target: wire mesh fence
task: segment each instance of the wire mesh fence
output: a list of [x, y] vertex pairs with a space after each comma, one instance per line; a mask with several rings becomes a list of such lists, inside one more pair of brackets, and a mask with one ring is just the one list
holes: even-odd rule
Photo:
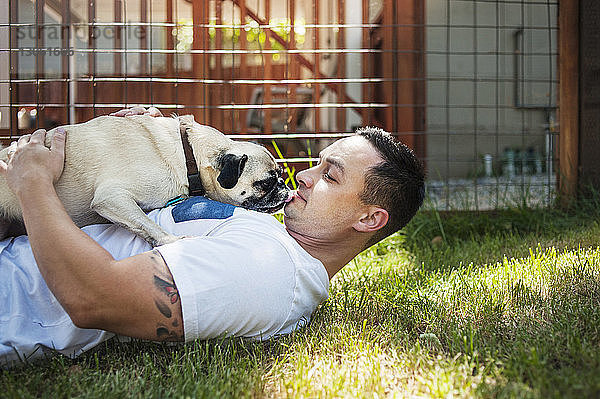
[[546, 206], [555, 198], [557, 125], [556, 121], [557, 59], [557, 0], [291, 0], [281, 1], [259, 0], [117, 0], [106, 2], [90, 0], [11, 0], [0, 3], [0, 137], [6, 142], [34, 129], [81, 122], [131, 105], [156, 106], [164, 113], [193, 114], [198, 122], [213, 126], [236, 139], [256, 141], [268, 147], [284, 166], [291, 182], [296, 171], [317, 162], [319, 151], [337, 138], [348, 136], [359, 126], [380, 126], [413, 148], [426, 165], [428, 204], [438, 209], [490, 209], [515, 205]]

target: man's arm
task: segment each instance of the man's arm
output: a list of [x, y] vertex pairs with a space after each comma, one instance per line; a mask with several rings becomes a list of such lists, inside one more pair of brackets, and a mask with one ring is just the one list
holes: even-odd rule
[[155, 340], [183, 340], [183, 326], [181, 306], [178, 293], [171, 274], [159, 253], [152, 251], [118, 261], [86, 234], [74, 225], [56, 194], [54, 183], [61, 174], [64, 161], [65, 134], [55, 134], [50, 150], [44, 146], [45, 131], [37, 131], [32, 135], [19, 139], [16, 150], [7, 163], [0, 161], [0, 172], [19, 199], [31, 246], [40, 271], [48, 286], [76, 325], [83, 328], [97, 328], [133, 337]]

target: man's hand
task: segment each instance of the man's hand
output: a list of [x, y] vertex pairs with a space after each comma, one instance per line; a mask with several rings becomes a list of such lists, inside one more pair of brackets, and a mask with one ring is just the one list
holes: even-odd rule
[[155, 107], [150, 107], [146, 109], [140, 106], [135, 106], [137, 107], [128, 108], [120, 110], [116, 112], [109, 114], [111, 116], [118, 116], [120, 117], [138, 115], [147, 115], [155, 117], [163, 117], [162, 113]]
[[57, 195], [54, 185], [62, 173], [64, 163], [65, 131], [57, 128], [48, 149], [44, 144], [47, 132], [40, 130], [22, 137], [11, 145], [7, 162], [0, 161], [0, 175], [6, 178], [9, 186], [19, 197], [23, 218], [33, 253], [39, 270], [47, 285], [75, 325], [82, 328], [96, 328], [143, 339], [183, 341], [184, 335], [181, 302], [170, 271], [158, 252], [148, 252], [116, 261], [113, 256], [74, 224]]
[[54, 184], [59, 178], [62, 173], [64, 165], [66, 132], [63, 128], [58, 128], [53, 136], [50, 148], [48, 148], [44, 145], [46, 134], [44, 129], [37, 130], [33, 134], [21, 136], [17, 142], [13, 142], [9, 148], [8, 155], [8, 162], [0, 161], [0, 174], [6, 178], [8, 186], [14, 193], [18, 195], [24, 190], [35, 185], [51, 183]]

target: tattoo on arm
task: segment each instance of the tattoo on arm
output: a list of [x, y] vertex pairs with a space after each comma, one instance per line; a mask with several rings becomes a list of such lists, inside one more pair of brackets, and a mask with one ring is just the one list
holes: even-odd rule
[[[172, 280], [165, 277], [159, 277], [156, 273], [154, 276], [154, 284], [161, 292], [166, 294], [170, 299], [171, 304], [177, 303], [179, 300], [179, 294], [177, 288]], [[164, 264], [164, 261], [159, 263], [156, 257], [162, 260], [162, 256], [160, 254], [156, 249], [152, 251], [151, 259], [157, 263]]]
[[156, 300], [155, 299], [155, 304], [158, 309], [166, 318], [170, 318], [172, 317], [172, 313], [168, 306], [163, 302]]
[[179, 298], [179, 294], [177, 289], [174, 283], [166, 281], [158, 276], [154, 275], [154, 282], [157, 287], [170, 298], [170, 303], [173, 304], [178, 302]]
[[156, 332], [159, 340], [180, 341], [182, 340], [182, 337], [178, 335], [175, 331], [170, 331], [167, 326], [166, 326], [159, 324]]
[[[155, 286], [158, 290], [161, 298], [168, 297], [168, 303], [160, 299], [155, 299], [154, 301], [157, 308], [162, 315], [167, 319], [174, 318], [168, 323], [173, 327], [177, 328], [180, 324], [177, 317], [173, 318], [173, 311], [170, 307], [170, 305], [178, 304], [179, 300], [179, 293], [177, 288], [171, 278], [164, 275], [159, 276], [158, 273], [153, 275], [153, 281]], [[183, 336], [172, 330], [167, 324], [158, 322], [157, 325], [156, 333], [158, 340], [183, 341]], [[162, 256], [154, 249], [150, 258], [163, 267]]]

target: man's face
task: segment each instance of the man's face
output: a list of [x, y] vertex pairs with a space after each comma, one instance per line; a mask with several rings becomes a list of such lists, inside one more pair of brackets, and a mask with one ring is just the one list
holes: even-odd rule
[[291, 201], [284, 208], [284, 219], [286, 227], [290, 230], [305, 235], [326, 240], [334, 240], [347, 234], [353, 229], [352, 225], [358, 221], [365, 212], [366, 206], [361, 203], [359, 196], [364, 187], [364, 175], [367, 170], [383, 161], [373, 146], [364, 138], [360, 136], [352, 136], [337, 141], [322, 151], [318, 165], [297, 174], [298, 190]]

